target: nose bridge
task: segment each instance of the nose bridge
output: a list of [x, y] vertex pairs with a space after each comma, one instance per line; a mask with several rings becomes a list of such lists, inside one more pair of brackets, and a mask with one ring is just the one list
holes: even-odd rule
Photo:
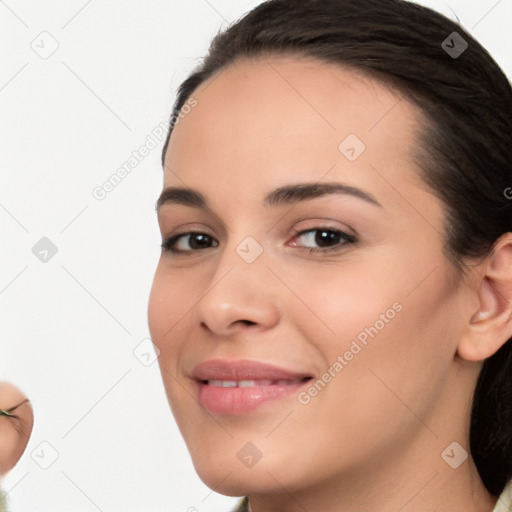
[[[257, 296], [262, 298], [269, 294], [261, 293], [262, 284], [268, 279], [268, 270], [265, 265], [266, 255], [262, 245], [253, 236], [245, 236], [241, 241], [233, 240], [228, 243], [220, 255], [208, 289], [215, 290], [219, 297], [226, 301], [236, 301], [241, 307], [246, 301], [250, 302]], [[267, 285], [267, 293], [269, 290]]]
[[277, 321], [277, 306], [273, 289], [270, 285], [269, 280], [272, 276], [266, 266], [266, 256], [263, 246], [252, 236], [244, 236], [241, 241], [237, 241], [233, 232], [231, 240], [219, 255], [217, 264], [211, 278], [207, 291], [198, 304], [199, 322], [206, 325], [213, 331], [220, 333], [226, 333], [236, 325], [252, 323], [270, 326]]
[[247, 235], [247, 229], [244, 230], [240, 229], [235, 232], [233, 230], [229, 233], [227, 242], [224, 248], [218, 257], [218, 261], [212, 283], [216, 282], [229, 272], [230, 275], [233, 271], [239, 276], [244, 275], [247, 280], [251, 280], [256, 277], [256, 282], [261, 281], [268, 272], [265, 264], [268, 258], [268, 253], [264, 250], [263, 243], [263, 235], [259, 233], [252, 235]]

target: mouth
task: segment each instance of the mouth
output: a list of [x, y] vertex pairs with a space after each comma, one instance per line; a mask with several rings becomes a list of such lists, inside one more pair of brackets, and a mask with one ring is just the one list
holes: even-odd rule
[[223, 359], [208, 361], [197, 366], [193, 371], [191, 376], [195, 382], [198, 400], [205, 409], [212, 414], [229, 415], [242, 415], [276, 402], [299, 392], [302, 387], [313, 378], [311, 375], [301, 374], [284, 368], [255, 361], [241, 360], [236, 361]]
[[306, 381], [311, 380], [311, 377], [305, 377], [301, 379], [288, 380], [284, 379], [276, 380], [260, 379], [262, 380], [243, 380], [239, 381], [231, 380], [210, 380], [200, 381], [203, 385], [227, 388], [238, 387], [244, 387], [277, 386], [295, 385]]

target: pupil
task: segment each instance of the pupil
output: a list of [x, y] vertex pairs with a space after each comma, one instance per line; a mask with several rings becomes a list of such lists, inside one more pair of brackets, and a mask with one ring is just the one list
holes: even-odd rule
[[336, 243], [337, 241], [338, 234], [330, 231], [319, 231], [316, 236], [315, 242], [321, 247], [326, 246], [327, 246], [331, 243]]
[[193, 248], [203, 248], [207, 246], [208, 242], [209, 236], [200, 234], [195, 234], [197, 235], [193, 235], [190, 241], [190, 246]]

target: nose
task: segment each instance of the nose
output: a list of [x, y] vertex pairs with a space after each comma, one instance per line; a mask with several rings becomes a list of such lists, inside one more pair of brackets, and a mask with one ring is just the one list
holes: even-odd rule
[[223, 255], [203, 297], [197, 305], [196, 310], [197, 320], [200, 326], [219, 336], [229, 336], [246, 329], [259, 330], [272, 329], [279, 321], [279, 311], [277, 299], [277, 280], [264, 263], [261, 258], [252, 263], [245, 263], [234, 251], [230, 256]]

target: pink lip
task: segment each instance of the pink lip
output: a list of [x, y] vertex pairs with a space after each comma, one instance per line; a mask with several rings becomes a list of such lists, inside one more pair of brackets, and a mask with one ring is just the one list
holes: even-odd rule
[[273, 380], [294, 380], [312, 376], [311, 374], [292, 371], [281, 367], [256, 361], [246, 360], [212, 359], [199, 364], [195, 367], [191, 373], [191, 377], [196, 380], [256, 380], [264, 379]]
[[[196, 381], [198, 400], [211, 413], [218, 414], [235, 415], [244, 414], [254, 410], [265, 404], [285, 397], [297, 392], [307, 382], [304, 378], [311, 377], [311, 374], [298, 372], [273, 365], [256, 361], [242, 360], [214, 359], [202, 363], [195, 367], [191, 373], [191, 377]], [[281, 380], [294, 381], [287, 384], [281, 384], [257, 385], [249, 387], [223, 387], [208, 385], [209, 380], [237, 381], [252, 380], [264, 380], [277, 381]]]

